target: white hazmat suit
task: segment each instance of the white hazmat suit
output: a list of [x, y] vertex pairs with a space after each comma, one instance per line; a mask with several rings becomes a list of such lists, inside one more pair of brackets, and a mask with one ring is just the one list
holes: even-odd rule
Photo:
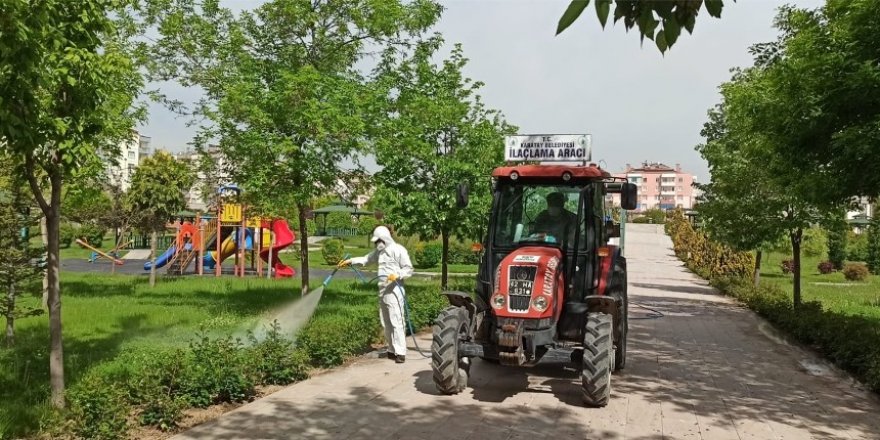
[[394, 241], [388, 228], [384, 226], [378, 226], [373, 232], [371, 240], [378, 247], [364, 257], [353, 258], [345, 263], [357, 265], [377, 264], [379, 281], [379, 314], [388, 347], [389, 356], [395, 355], [400, 362], [407, 353], [403, 305], [405, 292], [401, 284], [392, 280], [402, 280], [411, 276], [413, 272], [413, 267], [407, 250], [401, 245]]

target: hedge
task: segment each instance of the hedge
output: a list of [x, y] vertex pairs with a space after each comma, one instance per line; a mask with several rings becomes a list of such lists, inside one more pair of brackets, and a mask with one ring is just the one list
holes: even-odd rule
[[676, 210], [668, 217], [665, 227], [666, 232], [672, 239], [676, 256], [686, 263], [687, 267], [702, 277], [709, 279], [717, 277], [745, 277], [750, 275], [754, 269], [755, 262], [753, 254], [746, 252], [739, 252], [710, 240], [704, 233], [694, 230], [691, 224], [687, 220], [681, 210]]
[[[185, 348], [169, 349], [165, 352], [125, 352], [118, 358], [94, 367], [86, 377], [67, 391], [70, 407], [65, 414], [67, 421], [48, 428], [50, 438], [67, 436], [69, 428], [78, 438], [101, 439], [125, 439], [135, 423], [170, 430], [175, 429], [186, 408], [207, 406], [227, 402], [244, 402], [254, 399], [258, 385], [283, 385], [306, 379], [311, 367], [331, 367], [339, 365], [349, 358], [367, 351], [371, 345], [380, 341], [382, 332], [377, 312], [377, 286], [373, 283], [352, 282], [347, 285], [340, 283], [324, 292], [319, 309], [293, 342], [280, 334], [280, 327], [275, 323], [270, 327], [265, 339], [259, 341], [251, 335], [242, 340], [228, 336], [199, 335]], [[406, 286], [409, 315], [415, 329], [427, 328], [447, 303], [434, 283], [410, 282]], [[473, 285], [469, 279], [452, 288], [466, 291]]]

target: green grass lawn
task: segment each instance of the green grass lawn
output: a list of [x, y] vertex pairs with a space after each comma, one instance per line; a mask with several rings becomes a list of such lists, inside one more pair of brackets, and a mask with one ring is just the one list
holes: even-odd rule
[[[880, 319], [880, 276], [871, 276], [864, 282], [847, 281], [840, 272], [824, 275], [819, 273], [817, 266], [822, 259], [818, 257], [804, 257], [801, 265], [802, 269], [802, 296], [804, 301], [818, 301], [832, 311], [853, 315], [862, 315], [868, 317]], [[792, 291], [792, 276], [782, 274], [781, 263], [784, 259], [792, 257], [776, 253], [765, 254], [765, 258], [762, 264], [762, 282], [777, 284], [790, 295]]]
[[[86, 274], [63, 272], [62, 291], [65, 366], [68, 389], [75, 385], [91, 371], [105, 371], [109, 366], [135, 362], [175, 348], [186, 347], [199, 332], [211, 335], [245, 335], [247, 331], [259, 327], [272, 310], [299, 297], [299, 281], [224, 277], [189, 277], [161, 280], [155, 289], [150, 288], [145, 277], [102, 274]], [[34, 432], [53, 414], [48, 405], [48, 343], [47, 316], [22, 319], [16, 323], [16, 346], [11, 348], [0, 347], [0, 438], [16, 437]], [[330, 284], [323, 295], [314, 319], [304, 331], [312, 345], [305, 347], [315, 363], [322, 365], [335, 365], [345, 357], [364, 349], [379, 335], [376, 308], [375, 285], [358, 285], [355, 281], [339, 279]], [[435, 282], [420, 281], [409, 284], [408, 289], [415, 326], [427, 325], [445, 303]], [[27, 297], [20, 301], [25, 304], [38, 305], [39, 298]], [[350, 328], [353, 322], [361, 322], [361, 327]], [[354, 330], [360, 337], [350, 337]]]
[[[199, 329], [213, 333], [234, 332], [253, 327], [262, 313], [298, 295], [299, 280], [278, 280], [196, 277], [162, 280], [155, 289], [150, 289], [144, 277], [117, 275], [62, 273], [62, 293], [65, 363], [68, 385], [74, 384], [94, 365], [127, 352], [148, 352], [164, 348], [185, 345]], [[16, 347], [0, 349], [0, 439], [13, 428], [29, 430], [48, 412], [44, 403], [48, 396], [48, 344], [47, 320], [45, 316], [22, 319], [16, 323]], [[23, 298], [21, 303], [38, 304], [39, 298]]]

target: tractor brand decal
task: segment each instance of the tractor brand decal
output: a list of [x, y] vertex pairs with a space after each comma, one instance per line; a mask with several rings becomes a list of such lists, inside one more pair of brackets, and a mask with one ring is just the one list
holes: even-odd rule
[[513, 260], [513, 262], [518, 263], [538, 263], [541, 257], [542, 256], [534, 255], [517, 255]]
[[552, 257], [548, 263], [546, 270], [544, 274], [543, 285], [543, 294], [548, 295], [553, 295], [553, 285], [555, 278], [556, 269], [558, 266], [559, 259], [556, 257]]
[[508, 136], [505, 140], [505, 161], [524, 161], [563, 162], [586, 161], [591, 159], [591, 135], [584, 134], [582, 135], [526, 135]]

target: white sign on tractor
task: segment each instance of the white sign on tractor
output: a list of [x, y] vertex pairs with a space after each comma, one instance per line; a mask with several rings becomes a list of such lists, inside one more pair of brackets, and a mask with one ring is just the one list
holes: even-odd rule
[[591, 161], [591, 134], [570, 134], [568, 135], [524, 135], [506, 136], [505, 141], [505, 161], [569, 162]]

